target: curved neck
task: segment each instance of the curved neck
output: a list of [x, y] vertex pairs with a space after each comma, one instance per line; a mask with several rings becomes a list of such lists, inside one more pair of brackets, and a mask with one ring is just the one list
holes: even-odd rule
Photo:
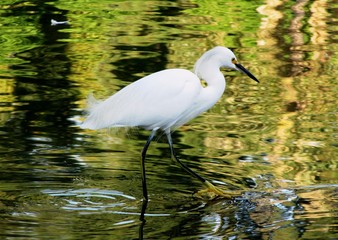
[[226, 82], [224, 76], [220, 70], [221, 69], [217, 66], [209, 64], [205, 64], [198, 69], [198, 76], [207, 83], [207, 87], [205, 88], [211, 88], [215, 91], [219, 93], [220, 94], [219, 98], [223, 93], [224, 91], [226, 86]]
[[207, 85], [203, 90], [201, 93], [201, 101], [203, 101], [205, 105], [205, 110], [206, 110], [213, 106], [220, 98], [223, 94], [225, 90], [226, 86], [226, 82], [224, 77], [222, 73], [218, 67], [205, 65], [199, 69], [199, 75], [200, 79], [206, 81]]

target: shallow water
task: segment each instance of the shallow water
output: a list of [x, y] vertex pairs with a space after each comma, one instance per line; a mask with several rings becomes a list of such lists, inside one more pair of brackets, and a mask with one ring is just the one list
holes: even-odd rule
[[[6, 0], [0, 3], [0, 211], [1, 239], [81, 239], [85, 238], [112, 239], [337, 239], [337, 146], [337, 23], [336, 18], [337, 4], [332, 1], [234, 1], [87, 1], [25, 1], [19, 2]], [[150, 200], [147, 206], [143, 204], [140, 168], [140, 152], [149, 134], [141, 129], [90, 131], [80, 129], [88, 94], [93, 93], [98, 99], [104, 99], [128, 84], [150, 73], [167, 68], [191, 68], [198, 57], [205, 51], [216, 45], [223, 45], [233, 49], [241, 63], [260, 80], [260, 85], [238, 72], [224, 71], [227, 81], [227, 88], [223, 97], [212, 109], [174, 132], [173, 138], [180, 160], [224, 190], [239, 193], [233, 200], [218, 199], [210, 200], [196, 198], [192, 195], [203, 188], [199, 181], [190, 177], [170, 160], [170, 153], [164, 136], [160, 136], [150, 145], [146, 163]], [[70, 22], [67, 24], [51, 25], [51, 19]]]

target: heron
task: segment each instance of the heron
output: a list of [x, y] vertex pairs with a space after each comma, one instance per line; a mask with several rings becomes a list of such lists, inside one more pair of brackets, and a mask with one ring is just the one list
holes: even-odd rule
[[[242, 72], [255, 81], [259, 82], [255, 76], [239, 63], [234, 53], [228, 48], [221, 46], [217, 46], [205, 52], [197, 61], [194, 67], [194, 71], [183, 69], [168, 69], [156, 72], [142, 78], [128, 85], [103, 101], [91, 101], [85, 121], [81, 125], [82, 128], [95, 130], [105, 128], [138, 127], [152, 131], [143, 148], [141, 154], [141, 170], [143, 194], [143, 198], [148, 201], [148, 194], [146, 180], [146, 175], [145, 162], [147, 150], [158, 131], [165, 133], [169, 146], [172, 158], [177, 162], [180, 167], [207, 186], [208, 190], [214, 193], [218, 196], [228, 196], [223, 190], [215, 186], [209, 181], [192, 170], [178, 158], [175, 151], [171, 133], [174, 130], [211, 108], [220, 99], [224, 92], [226, 87], [226, 82], [223, 74], [220, 68], [228, 68]], [[206, 84], [206, 86], [202, 84], [203, 80]]]

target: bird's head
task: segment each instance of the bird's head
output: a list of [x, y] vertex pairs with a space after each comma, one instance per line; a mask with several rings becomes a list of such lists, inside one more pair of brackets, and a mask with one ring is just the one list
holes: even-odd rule
[[245, 74], [249, 77], [255, 81], [259, 83], [258, 79], [252, 74], [244, 67], [240, 64], [239, 64], [235, 55], [230, 49], [223, 47], [216, 47], [219, 52], [223, 52], [223, 58], [222, 67], [225, 67], [239, 71]]
[[255, 81], [259, 82], [257, 78], [252, 74], [244, 67], [240, 64], [239, 64], [235, 55], [231, 50], [225, 47], [221, 46], [217, 46], [203, 54], [201, 58], [196, 62], [195, 67], [195, 73], [200, 76], [200, 71], [203, 71], [203, 66], [208, 66], [208, 64], [214, 64], [219, 66], [217, 67], [221, 67], [233, 69], [241, 72], [245, 74]]

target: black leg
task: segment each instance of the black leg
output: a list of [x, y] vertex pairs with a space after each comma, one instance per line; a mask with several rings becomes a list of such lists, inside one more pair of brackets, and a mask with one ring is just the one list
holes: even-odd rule
[[156, 130], [153, 130], [146, 143], [143, 148], [141, 156], [141, 170], [142, 178], [143, 196], [146, 201], [148, 200], [147, 186], [146, 183], [145, 163], [145, 159], [147, 150], [150, 144], [156, 133]]
[[209, 191], [214, 193], [218, 196], [221, 196], [226, 198], [230, 198], [231, 196], [227, 193], [220, 189], [215, 186], [207, 180], [191, 170], [191, 169], [180, 161], [177, 157], [173, 146], [173, 142], [171, 136], [170, 131], [166, 131], [166, 133], [170, 149], [171, 150], [171, 154], [173, 158], [180, 166], [182, 168], [191, 175], [199, 180], [204, 184], [207, 186], [207, 191], [198, 191], [201, 192], [209, 192]]
[[145, 217], [145, 213], [148, 203], [147, 199], [146, 201], [143, 201], [142, 206], [142, 208], [140, 218], [141, 224], [140, 222], [139, 233], [139, 240], [142, 240], [143, 239], [144, 231], [144, 227], [146, 223]]
[[170, 132], [166, 132], [167, 137], [171, 153], [171, 154], [173, 158], [184, 170], [190, 174], [195, 177], [203, 183], [206, 183], [206, 180], [202, 177], [196, 173], [192, 171], [189, 167], [184, 164], [177, 158], [173, 145], [173, 143]]

